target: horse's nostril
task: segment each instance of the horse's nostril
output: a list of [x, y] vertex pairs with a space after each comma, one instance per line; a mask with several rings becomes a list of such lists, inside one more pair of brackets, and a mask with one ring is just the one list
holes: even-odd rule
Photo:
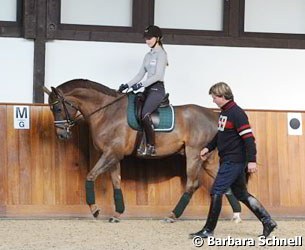
[[66, 132], [68, 133], [63, 133], [62, 135], [62, 133], [57, 135], [60, 140], [67, 140], [71, 138], [72, 137], [72, 133], [70, 132]]
[[60, 140], [65, 140], [66, 138], [67, 137], [61, 134], [59, 134], [58, 137]]

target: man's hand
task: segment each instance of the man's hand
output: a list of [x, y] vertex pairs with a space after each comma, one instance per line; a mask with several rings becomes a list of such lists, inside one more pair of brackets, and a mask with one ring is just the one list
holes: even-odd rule
[[205, 161], [206, 159], [207, 161], [209, 150], [208, 148], [203, 148], [200, 153], [200, 155], [201, 159]]
[[248, 172], [251, 173], [255, 173], [257, 170], [257, 166], [256, 162], [249, 162], [248, 165]]

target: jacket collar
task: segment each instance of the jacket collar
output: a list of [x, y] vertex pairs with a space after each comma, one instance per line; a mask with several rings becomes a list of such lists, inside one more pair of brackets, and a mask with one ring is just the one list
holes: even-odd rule
[[236, 103], [232, 100], [230, 100], [230, 101], [226, 103], [226, 104], [221, 107], [221, 110], [225, 111], [226, 110], [230, 109], [231, 107], [236, 106]]
[[162, 47], [160, 46], [156, 46], [158, 47], [151, 48], [150, 52], [152, 53], [156, 53], [162, 49]]

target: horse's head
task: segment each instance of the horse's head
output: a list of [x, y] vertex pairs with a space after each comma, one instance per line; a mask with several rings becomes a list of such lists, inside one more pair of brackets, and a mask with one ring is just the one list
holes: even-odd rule
[[76, 112], [77, 114], [78, 109], [74, 104], [66, 99], [63, 94], [57, 88], [51, 87], [52, 91], [51, 91], [44, 87], [44, 92], [48, 94], [49, 95], [48, 102], [54, 118], [54, 124], [56, 129], [56, 133], [59, 139], [66, 140], [66, 139], [70, 139], [72, 135], [71, 129], [75, 124]]

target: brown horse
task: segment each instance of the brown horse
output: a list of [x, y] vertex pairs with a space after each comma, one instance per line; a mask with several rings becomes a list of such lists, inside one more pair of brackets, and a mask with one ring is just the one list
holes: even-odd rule
[[[62, 139], [67, 139], [71, 137], [71, 132], [70, 128], [75, 124], [79, 117], [78, 112], [79, 111], [88, 124], [90, 129], [93, 142], [96, 148], [102, 153], [100, 158], [87, 176], [86, 183], [86, 200], [94, 217], [98, 216], [100, 211], [98, 207], [95, 203], [94, 182], [100, 174], [110, 171], [114, 192], [115, 214], [109, 221], [118, 221], [119, 216], [124, 212], [124, 206], [123, 197], [121, 189], [120, 162], [125, 156], [133, 154], [135, 151], [137, 131], [129, 127], [126, 119], [128, 100], [127, 95], [121, 93], [95, 82], [81, 79], [76, 79], [64, 83], [56, 88], [52, 87], [52, 91], [45, 90], [49, 95], [49, 104], [53, 113], [57, 136]], [[186, 156], [186, 168], [187, 179], [185, 192], [168, 218], [173, 219], [180, 217], [190, 200], [193, 194], [198, 188], [200, 184], [199, 178], [199, 174], [205, 163], [200, 159], [200, 149], [213, 138], [217, 131], [217, 114], [209, 109], [195, 105], [174, 106], [176, 119], [173, 131], [168, 133], [156, 132], [156, 146], [157, 152], [155, 157], [159, 158], [173, 154], [178, 152]], [[217, 168], [210, 169], [210, 174], [215, 176]]]

